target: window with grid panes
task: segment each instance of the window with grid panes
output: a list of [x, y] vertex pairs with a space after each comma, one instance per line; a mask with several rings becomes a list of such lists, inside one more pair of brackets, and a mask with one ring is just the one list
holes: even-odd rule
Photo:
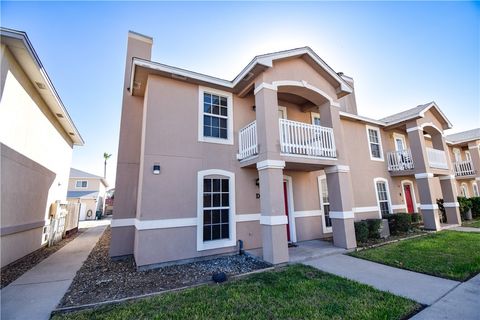
[[230, 209], [229, 188], [229, 179], [223, 178], [204, 178], [203, 209], [203, 241], [207, 241], [223, 239], [229, 239], [229, 213]]
[[203, 96], [204, 112], [203, 127], [203, 131], [204, 137], [210, 137], [224, 139], [228, 139], [228, 101], [227, 97], [222, 96], [205, 92], [204, 92]]

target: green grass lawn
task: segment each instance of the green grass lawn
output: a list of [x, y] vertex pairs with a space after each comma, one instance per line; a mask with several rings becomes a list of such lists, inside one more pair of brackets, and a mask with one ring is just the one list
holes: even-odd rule
[[480, 228], [480, 218], [477, 218], [477, 219], [469, 221], [464, 221], [462, 225], [463, 226], [467, 227], [471, 227]]
[[414, 239], [406, 240], [371, 249], [351, 253], [350, 255], [396, 267], [450, 279], [463, 281], [480, 272], [480, 233], [472, 233], [453, 231], [443, 231], [437, 233]]
[[52, 319], [246, 319], [250, 320], [255, 319], [401, 319], [419, 309], [420, 305], [410, 300], [377, 290], [371, 287], [319, 271], [311, 267], [300, 265], [293, 265], [278, 270], [255, 274], [246, 278], [219, 285], [209, 285], [161, 295], [155, 297], [98, 309], [56, 316]]

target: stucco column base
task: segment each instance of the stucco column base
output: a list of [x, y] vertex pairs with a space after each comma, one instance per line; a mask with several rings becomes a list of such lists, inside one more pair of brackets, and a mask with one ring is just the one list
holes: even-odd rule
[[444, 203], [447, 219], [447, 224], [461, 224], [461, 217], [459, 208], [457, 205], [457, 200], [456, 193], [454, 176], [440, 177], [440, 182]]
[[458, 207], [447, 207], [445, 208], [447, 220], [448, 225], [449, 224], [461, 224], [461, 216], [460, 211]]
[[267, 262], [273, 264], [277, 264], [289, 262], [288, 245], [286, 227], [285, 225], [262, 225], [263, 256], [263, 260]]
[[113, 227], [112, 229], [109, 253], [111, 257], [115, 257], [127, 255], [130, 255], [134, 253], [135, 231], [135, 226], [126, 226], [124, 227]]
[[437, 209], [422, 209], [422, 215], [424, 223], [424, 228], [428, 230], [433, 230], [437, 231], [441, 229], [441, 226], [439, 217], [440, 211]]
[[356, 243], [355, 231], [354, 226], [354, 218], [342, 219], [332, 218], [333, 241], [335, 246], [343, 248], [348, 249], [356, 248], [357, 244]]

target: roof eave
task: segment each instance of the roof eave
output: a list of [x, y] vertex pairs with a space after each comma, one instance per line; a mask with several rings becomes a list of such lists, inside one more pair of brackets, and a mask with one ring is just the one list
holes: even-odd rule
[[[44, 68], [42, 63], [37, 54], [26, 33], [21, 31], [0, 27], [0, 36], [12, 38], [21, 41], [26, 50], [29, 54], [29, 56], [37, 67], [39, 73], [50, 91], [55, 99], [57, 105], [61, 111], [62, 116], [67, 122], [67, 128], [61, 121], [60, 123], [67, 134], [72, 141], [73, 145], [79, 146], [83, 146], [85, 142], [79, 132], [75, 125], [62, 101], [48, 75]], [[47, 104], [51, 110], [53, 107]], [[73, 132], [73, 136], [68, 133]]]

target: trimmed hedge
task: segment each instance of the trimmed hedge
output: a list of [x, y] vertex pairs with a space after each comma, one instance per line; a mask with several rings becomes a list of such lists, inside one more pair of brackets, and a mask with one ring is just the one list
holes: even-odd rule
[[475, 218], [480, 217], [480, 197], [473, 197], [471, 198], [470, 198], [472, 205], [472, 216]]
[[380, 237], [380, 229], [382, 220], [380, 219], [367, 219], [366, 221], [368, 228], [368, 238], [373, 239], [379, 239]]
[[[463, 220], [465, 220], [466, 215], [469, 210], [472, 209], [473, 205], [472, 199], [464, 197], [459, 196], [457, 199], [459, 203], [459, 207], [461, 215]], [[472, 211], [472, 217], [473, 215], [473, 209]]]
[[356, 222], [354, 224], [357, 243], [364, 243], [368, 241], [368, 239], [380, 239], [380, 230], [382, 219], [368, 219]]
[[368, 225], [366, 221], [359, 221], [354, 223], [355, 233], [356, 239], [358, 243], [365, 243], [368, 239], [369, 234], [369, 230]]
[[[405, 233], [411, 230], [413, 225], [412, 224], [412, 218], [413, 214], [403, 213], [396, 213], [392, 214], [387, 214], [383, 215], [383, 218], [388, 220], [390, 232], [393, 236], [394, 235], [401, 233]], [[415, 215], [416, 219], [419, 217]]]

